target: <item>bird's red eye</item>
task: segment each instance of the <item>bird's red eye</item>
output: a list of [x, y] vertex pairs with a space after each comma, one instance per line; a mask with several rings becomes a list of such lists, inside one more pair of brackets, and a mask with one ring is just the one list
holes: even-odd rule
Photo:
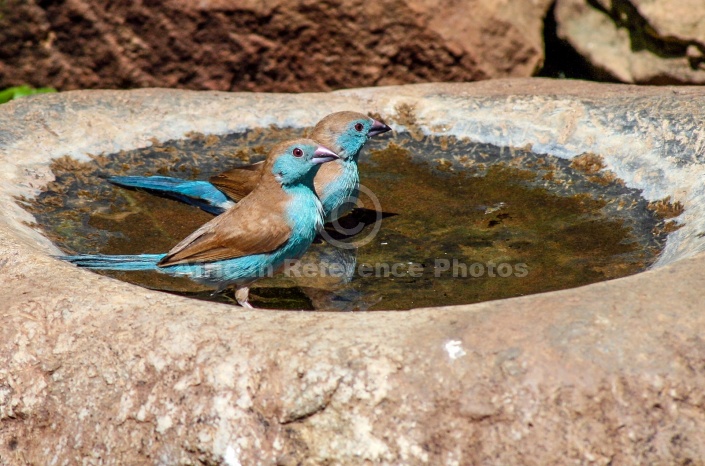
[[295, 148], [293, 151], [293, 155], [296, 157], [300, 157], [303, 156], [303, 150], [299, 148]]
[[359, 132], [362, 132], [364, 128], [363, 124], [362, 123], [358, 123], [355, 125], [355, 129]]

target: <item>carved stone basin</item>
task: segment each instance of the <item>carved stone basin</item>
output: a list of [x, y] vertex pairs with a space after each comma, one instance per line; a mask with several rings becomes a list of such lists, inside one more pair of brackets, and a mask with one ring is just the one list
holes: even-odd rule
[[[705, 458], [705, 349], [701, 289], [705, 279], [705, 227], [703, 166], [705, 90], [698, 88], [646, 88], [536, 79], [490, 81], [471, 84], [433, 84], [294, 95], [209, 93], [163, 90], [69, 92], [22, 99], [0, 107], [0, 281], [2, 326], [0, 333], [0, 461], [151, 463], [297, 464], [340, 463], [517, 463], [528, 457], [536, 462], [669, 463]], [[520, 149], [574, 163], [600, 160], [587, 174], [618, 182], [656, 212], [666, 212], [653, 234], [662, 238], [659, 255], [643, 273], [573, 289], [476, 304], [391, 312], [324, 313], [240, 309], [153, 291], [76, 268], [51, 257], [61, 252], [39, 231], [27, 209], [54, 179], [50, 164], [66, 154], [80, 162], [182, 138], [189, 133], [224, 135], [261, 127], [304, 128], [337, 109], [371, 112], [389, 120], [396, 131]], [[614, 212], [631, 207], [615, 203]]]

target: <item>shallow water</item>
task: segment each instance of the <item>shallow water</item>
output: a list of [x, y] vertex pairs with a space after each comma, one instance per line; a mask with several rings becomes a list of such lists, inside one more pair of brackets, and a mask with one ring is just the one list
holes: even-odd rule
[[[602, 168], [600, 156], [588, 153], [572, 161], [532, 153], [529, 149], [505, 148], [446, 137], [425, 137], [411, 132], [386, 136], [370, 142], [360, 160], [361, 182], [380, 202], [376, 206], [368, 195], [362, 195], [360, 207], [340, 223], [349, 228], [364, 227], [357, 235], [346, 237], [328, 225], [328, 235], [337, 246], [324, 241], [314, 245], [299, 265], [285, 274], [254, 283], [251, 300], [255, 306], [273, 308], [345, 310], [399, 309], [480, 302], [578, 286], [640, 272], [655, 260], [669, 231], [676, 226], [666, 218], [677, 215], [678, 206], [650, 204]], [[65, 157], [52, 164], [57, 178], [37, 199], [24, 201], [44, 232], [66, 252], [120, 254], [164, 252], [212, 217], [198, 209], [145, 193], [114, 187], [101, 178], [116, 174], [154, 174], [202, 179], [234, 165], [260, 160], [273, 142], [303, 135], [302, 131], [272, 128], [221, 137], [193, 135], [189, 138], [104, 157], [99, 156], [84, 164]], [[223, 302], [232, 302], [231, 291], [216, 295], [187, 280], [143, 272], [99, 272], [154, 289]]]

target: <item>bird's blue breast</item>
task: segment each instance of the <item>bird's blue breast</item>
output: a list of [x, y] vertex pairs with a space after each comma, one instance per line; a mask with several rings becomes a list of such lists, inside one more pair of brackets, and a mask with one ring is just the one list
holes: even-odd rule
[[323, 207], [320, 200], [311, 189], [305, 186], [299, 186], [292, 188], [284, 188], [290, 198], [285, 211], [287, 222], [291, 229], [291, 235], [286, 245], [281, 248], [285, 254], [298, 257], [304, 253], [313, 241], [318, 231], [322, 228], [323, 222]]
[[330, 221], [334, 220], [348, 212], [357, 200], [359, 185], [359, 177], [358, 168], [356, 162], [351, 158], [340, 163], [341, 168], [341, 173], [322, 189], [321, 198], [325, 220]]

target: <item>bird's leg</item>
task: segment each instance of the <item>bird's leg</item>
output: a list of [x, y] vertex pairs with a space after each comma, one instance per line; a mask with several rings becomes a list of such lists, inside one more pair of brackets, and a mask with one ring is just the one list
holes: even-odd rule
[[249, 292], [249, 287], [241, 287], [236, 290], [235, 295], [238, 304], [244, 308], [253, 309], [253, 306], [248, 302]]

